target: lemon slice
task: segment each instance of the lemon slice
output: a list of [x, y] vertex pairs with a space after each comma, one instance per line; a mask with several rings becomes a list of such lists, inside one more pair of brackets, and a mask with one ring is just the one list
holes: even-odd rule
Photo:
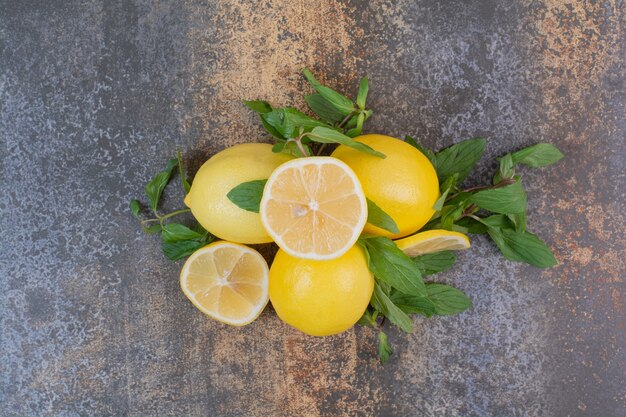
[[423, 232], [401, 239], [395, 241], [396, 245], [407, 255], [411, 257], [431, 253], [447, 250], [461, 250], [470, 248], [470, 241], [468, 237], [461, 233], [452, 231], [435, 229]]
[[256, 251], [243, 245], [223, 241], [219, 241], [199, 249], [190, 256], [183, 266], [180, 276], [180, 282], [183, 292], [198, 309], [209, 316], [221, 322], [236, 326], [242, 326], [255, 320], [261, 313], [268, 301], [269, 268], [264, 258]]
[[356, 242], [367, 220], [367, 204], [362, 188], [355, 174], [344, 162], [332, 157], [310, 157], [294, 159], [279, 166], [269, 178], [265, 186], [260, 208], [261, 219], [268, 233], [283, 250], [294, 257], [317, 260], [326, 260], [335, 259], [346, 253]]

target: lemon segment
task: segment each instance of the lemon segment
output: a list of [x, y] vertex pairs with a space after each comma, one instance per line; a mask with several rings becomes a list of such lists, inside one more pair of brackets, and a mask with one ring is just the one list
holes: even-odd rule
[[447, 250], [464, 250], [470, 248], [470, 241], [468, 237], [462, 233], [445, 230], [429, 230], [401, 239], [395, 241], [396, 245], [407, 255], [410, 257]]
[[236, 326], [242, 326], [255, 320], [262, 311], [268, 302], [269, 268], [264, 258], [256, 251], [243, 245], [228, 242], [220, 241], [201, 248], [192, 254], [185, 263], [180, 274], [180, 283], [182, 290], [187, 297], [200, 311], [221, 322]]
[[261, 220], [268, 233], [281, 249], [293, 256], [306, 259], [325, 260], [338, 258], [349, 250], [357, 240], [367, 220], [367, 204], [362, 188], [356, 176], [346, 164], [334, 158], [326, 157], [297, 158], [283, 164], [274, 171], [266, 183], [260, 205]]

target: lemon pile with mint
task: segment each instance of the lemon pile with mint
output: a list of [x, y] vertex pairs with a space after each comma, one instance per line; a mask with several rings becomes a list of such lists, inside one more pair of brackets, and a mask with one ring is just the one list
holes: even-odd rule
[[[426, 282], [425, 277], [449, 269], [457, 259], [453, 251], [470, 248], [469, 233], [488, 235], [507, 259], [546, 268], [557, 263], [549, 248], [535, 235], [526, 230], [526, 196], [516, 169], [520, 164], [532, 167], [547, 166], [563, 157], [553, 145], [541, 143], [501, 157], [491, 185], [464, 188], [460, 186], [483, 153], [484, 139], [465, 140], [437, 153], [425, 149], [409, 136], [403, 140], [379, 134], [362, 134], [364, 123], [373, 113], [364, 106], [369, 87], [366, 77], [361, 81], [356, 102], [319, 83], [307, 69], [304, 73], [316, 92], [305, 97], [314, 118], [293, 108], [273, 108], [265, 101], [244, 102], [259, 115], [265, 128], [276, 138], [276, 144], [254, 143], [235, 145], [212, 156], [199, 169], [191, 186], [184, 176], [180, 154], [146, 186], [148, 208], [155, 216], [147, 219], [139, 201], [131, 200], [131, 210], [147, 233], [161, 233], [163, 253], [172, 260], [188, 257], [180, 273], [181, 289], [201, 312], [228, 325], [241, 326], [252, 323], [270, 302], [281, 320], [308, 335], [329, 336], [348, 330], [357, 323], [378, 329], [378, 354], [384, 363], [392, 352], [382, 327], [386, 319], [408, 333], [413, 329], [410, 313], [425, 316], [457, 314], [471, 307], [471, 301], [462, 291], [441, 282]], [[184, 202], [188, 208], [161, 215], [157, 204], [177, 165], [186, 194]], [[271, 265], [250, 244], [276, 244], [279, 248]], [[174, 216], [190, 212], [198, 223], [191, 227], [170, 221]], [[330, 152], [326, 145], [339, 145]]]

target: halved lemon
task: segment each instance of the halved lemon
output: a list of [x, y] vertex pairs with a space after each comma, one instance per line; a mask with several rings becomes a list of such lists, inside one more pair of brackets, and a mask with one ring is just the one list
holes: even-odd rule
[[199, 249], [190, 256], [183, 266], [180, 276], [180, 282], [183, 292], [198, 309], [209, 316], [221, 322], [236, 326], [242, 326], [255, 320], [260, 314], [268, 302], [269, 268], [264, 258], [256, 251], [246, 246], [224, 241], [219, 241]]
[[396, 245], [407, 255], [410, 257], [447, 250], [461, 250], [470, 248], [470, 241], [468, 237], [461, 233], [452, 231], [435, 229], [415, 234], [411, 236], [404, 238], [395, 241]]
[[294, 257], [317, 260], [326, 260], [335, 259], [346, 253], [356, 242], [367, 220], [367, 204], [362, 188], [355, 174], [344, 162], [332, 157], [310, 157], [294, 159], [279, 166], [269, 178], [265, 186], [260, 208], [261, 219], [267, 231], [281, 249]]

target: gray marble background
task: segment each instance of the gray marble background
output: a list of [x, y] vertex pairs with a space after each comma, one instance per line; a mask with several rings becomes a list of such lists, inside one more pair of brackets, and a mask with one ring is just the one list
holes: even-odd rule
[[[0, 0], [0, 416], [587, 416], [620, 417], [626, 415], [624, 301], [626, 115], [624, 1], [460, 1], [408, 0], [146, 1], [28, 1]], [[302, 105], [303, 93], [309, 91], [298, 70], [309, 65], [325, 83], [354, 93], [360, 76], [371, 77], [370, 104], [376, 112], [367, 130], [394, 135], [411, 134], [435, 150], [467, 137], [486, 136], [488, 149], [470, 183], [488, 180], [496, 156], [542, 140], [558, 145], [567, 158], [551, 168], [523, 172], [529, 200], [529, 224], [554, 250], [560, 265], [548, 271], [504, 261], [487, 239], [478, 236], [453, 270], [435, 278], [460, 287], [472, 297], [475, 308], [459, 316], [416, 320], [416, 332], [412, 336], [389, 330], [396, 354], [384, 368], [376, 360], [375, 333], [359, 327], [335, 337], [310, 338], [282, 324], [270, 307], [254, 324], [238, 330], [210, 320], [196, 310], [178, 288], [179, 263], [171, 263], [160, 254], [158, 237], [143, 235], [128, 210], [128, 202], [180, 147], [191, 173], [212, 153], [235, 143], [270, 140], [240, 99], [263, 98], [277, 105]], [[175, 185], [167, 189], [166, 209], [182, 207], [181, 191]]]

